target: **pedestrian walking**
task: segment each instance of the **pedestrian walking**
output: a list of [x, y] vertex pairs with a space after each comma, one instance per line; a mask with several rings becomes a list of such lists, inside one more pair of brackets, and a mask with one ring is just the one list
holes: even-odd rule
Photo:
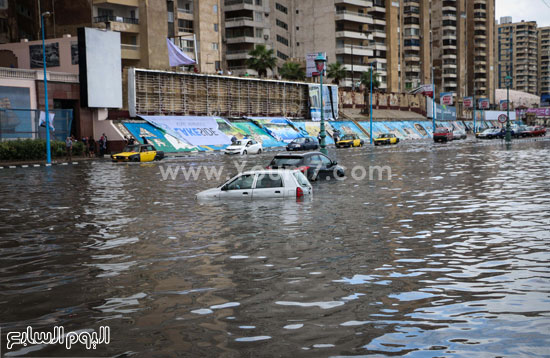
[[90, 152], [89, 149], [89, 138], [87, 137], [82, 137], [82, 139], [81, 139], [84, 146], [84, 151], [85, 157], [89, 157]]
[[66, 148], [66, 159], [67, 161], [71, 161], [72, 159], [72, 154], [73, 142], [71, 138], [72, 137], [66, 137], [66, 142], [65, 140]]
[[99, 157], [103, 157], [104, 155], [104, 147], [105, 137], [102, 135], [98, 141], [98, 143], [99, 149], [98, 147], [99, 153]]
[[90, 157], [94, 157], [96, 152], [96, 143], [93, 137], [90, 137], [88, 141], [89, 143], [89, 153]]

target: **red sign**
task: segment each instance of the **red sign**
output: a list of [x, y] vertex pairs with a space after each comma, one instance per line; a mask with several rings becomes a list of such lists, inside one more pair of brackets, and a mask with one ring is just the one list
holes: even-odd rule
[[473, 98], [471, 97], [466, 97], [464, 98], [463, 99], [463, 104], [464, 108], [468, 108], [468, 109], [473, 107]]
[[506, 123], [507, 119], [507, 116], [504, 114], [502, 114], [498, 116], [498, 121], [501, 123]]

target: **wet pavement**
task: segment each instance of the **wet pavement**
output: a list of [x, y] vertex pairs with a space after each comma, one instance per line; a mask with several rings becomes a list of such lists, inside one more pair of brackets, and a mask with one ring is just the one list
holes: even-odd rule
[[[499, 141], [475, 143], [471, 141], [437, 145], [428, 142], [404, 143], [391, 147], [343, 149], [330, 151], [345, 168], [389, 166], [393, 178], [316, 182], [312, 199], [197, 204], [194, 194], [222, 183], [226, 176], [236, 173], [236, 159], [217, 154], [168, 159], [160, 163], [114, 164], [106, 160], [68, 166], [0, 170], [0, 326], [2, 330], [2, 353], [6, 353], [6, 332], [32, 329], [51, 331], [54, 326], [63, 326], [66, 331], [98, 330], [100, 326], [110, 326], [110, 342], [89, 351], [80, 344], [67, 351], [62, 345], [32, 345], [14, 347], [10, 354], [29, 356], [126, 357], [290, 357], [366, 356], [451, 357], [549, 357], [550, 347], [550, 140], [516, 141], [508, 148]], [[162, 180], [161, 167], [178, 166], [197, 168], [201, 164], [211, 168], [224, 168], [219, 180], [186, 180], [180, 175], [174, 180]], [[274, 153], [248, 157], [245, 168], [268, 164]]]

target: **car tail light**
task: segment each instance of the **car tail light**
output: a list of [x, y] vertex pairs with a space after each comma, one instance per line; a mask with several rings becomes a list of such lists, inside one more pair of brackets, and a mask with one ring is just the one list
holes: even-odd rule
[[309, 166], [301, 166], [297, 168], [298, 170], [304, 174], [306, 174], [308, 169], [309, 169]]
[[266, 169], [271, 169], [271, 166], [267, 166]]
[[300, 188], [302, 187], [297, 187], [296, 190], [296, 197], [298, 198], [303, 197], [304, 194], [302, 189]]

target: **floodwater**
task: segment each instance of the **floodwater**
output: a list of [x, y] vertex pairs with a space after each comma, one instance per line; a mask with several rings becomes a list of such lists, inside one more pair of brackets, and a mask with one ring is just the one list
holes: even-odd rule
[[[316, 182], [312, 199], [301, 201], [198, 203], [193, 198], [198, 191], [215, 186], [236, 172], [234, 158], [216, 155], [168, 159], [160, 164], [112, 164], [108, 160], [47, 168], [1, 169], [0, 173], [0, 322], [3, 354], [16, 356], [137, 357], [327, 357], [331, 356], [482, 357], [550, 357], [550, 140], [514, 142], [509, 148], [497, 141], [480, 143], [466, 142], [437, 145], [431, 143], [401, 144], [390, 148], [363, 148], [331, 150], [343, 166], [389, 166], [393, 178]], [[62, 345], [31, 344], [6, 350], [6, 333], [28, 328], [51, 332], [54, 326], [63, 326], [65, 331], [99, 331], [100, 326], [110, 326], [110, 342], [89, 350], [77, 343], [69, 351]], [[220, 180], [186, 180], [180, 175], [174, 180], [162, 180], [161, 168], [177, 165], [196, 168], [200, 165], [225, 168]], [[246, 168], [269, 163], [273, 152], [247, 158]]]

